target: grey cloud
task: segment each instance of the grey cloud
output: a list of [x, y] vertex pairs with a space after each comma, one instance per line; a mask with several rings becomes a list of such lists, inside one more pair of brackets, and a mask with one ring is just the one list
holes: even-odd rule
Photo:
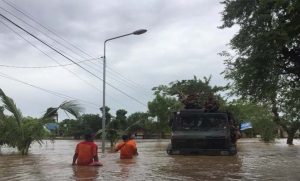
[[[153, 98], [150, 88], [162, 84], [167, 84], [172, 81], [191, 78], [194, 74], [199, 77], [213, 75], [212, 83], [223, 85], [227, 83], [220, 74], [224, 68], [223, 59], [216, 54], [227, 48], [226, 45], [236, 30], [220, 30], [216, 28], [221, 24], [219, 11], [223, 8], [217, 0], [198, 1], [194, 0], [189, 1], [181, 0], [154, 0], [142, 1], [138, 0], [110, 1], [101, 1], [57, 0], [49, 1], [27, 0], [13, 0], [12, 2], [28, 12], [43, 24], [55, 30], [60, 35], [88, 52], [94, 57], [103, 55], [103, 43], [105, 39], [132, 32], [137, 29], [144, 28], [148, 29], [148, 33], [138, 36], [132, 36], [112, 41], [107, 44], [107, 62], [109, 67], [149, 89], [145, 91], [142, 87], [129, 88], [118, 81], [125, 81], [108, 71], [108, 81], [118, 88], [135, 97], [145, 103]], [[59, 92], [78, 98], [94, 102], [101, 106], [102, 94], [98, 89], [102, 90], [102, 82], [77, 67], [67, 67], [84, 80], [97, 87], [97, 89], [91, 87], [66, 70], [61, 68], [41, 70], [20, 70], [0, 68], [0, 71], [23, 80], [47, 89]], [[32, 47], [0, 24], [0, 57], [1, 63], [17, 65], [57, 65], [53, 61]], [[24, 110], [24, 114], [31, 115], [39, 115], [48, 106], [58, 105], [63, 99], [59, 98], [10, 81], [0, 77], [1, 87], [9, 93]], [[114, 112], [117, 108], [124, 108], [131, 112], [138, 111], [146, 111], [144, 107], [108, 86], [107, 102]], [[77, 55], [62, 47], [36, 31], [13, 18], [17, 22], [46, 41], [68, 54], [73, 56], [77, 60], [87, 58], [84, 54]], [[70, 62], [29, 37], [29, 40], [53, 57], [62, 64]], [[88, 63], [83, 65], [102, 78], [102, 64], [99, 62], [94, 64]], [[93, 107], [87, 107], [86, 112], [100, 113]], [[0, 5], [14, 12], [11, 8], [1, 2]]]

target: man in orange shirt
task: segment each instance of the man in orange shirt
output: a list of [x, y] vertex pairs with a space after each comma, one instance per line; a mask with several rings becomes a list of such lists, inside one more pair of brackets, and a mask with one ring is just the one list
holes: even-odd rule
[[[81, 165], [101, 165], [103, 164], [99, 163], [98, 152], [98, 146], [94, 143], [93, 138], [93, 134], [89, 133], [88, 133], [84, 135], [85, 141], [83, 141], [77, 144], [74, 156], [73, 155], [73, 160], [72, 165], [76, 165], [74, 164]], [[98, 164], [95, 164], [96, 163]]]
[[134, 135], [133, 134], [129, 134], [129, 137], [128, 144], [132, 144], [135, 148], [135, 150], [134, 155], [138, 155], [136, 142], [134, 138]]
[[132, 159], [133, 157], [137, 152], [136, 146], [133, 144], [129, 142], [129, 137], [126, 135], [124, 135], [122, 136], [123, 142], [118, 144], [115, 149], [116, 152], [120, 150], [120, 159]]

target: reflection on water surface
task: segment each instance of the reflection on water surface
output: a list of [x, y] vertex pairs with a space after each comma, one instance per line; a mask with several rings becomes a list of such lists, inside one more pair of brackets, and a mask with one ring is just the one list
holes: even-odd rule
[[[131, 160], [119, 160], [119, 154], [112, 153], [100, 154], [100, 159], [105, 166], [99, 167], [93, 167], [83, 166], [79, 167], [71, 165], [74, 149], [78, 141], [58, 140], [53, 143], [46, 141], [42, 147], [37, 144], [34, 144], [29, 155], [25, 156], [18, 155], [8, 148], [1, 148], [0, 163], [0, 180], [34, 180], [38, 181], [45, 180], [49, 181], [64, 180], [166, 180], [300, 180], [300, 140], [295, 140], [295, 146], [287, 146], [284, 140], [280, 140], [273, 144], [265, 144], [253, 139], [241, 139], [238, 144], [239, 153], [235, 156], [170, 156], [166, 154], [165, 149], [170, 140], [138, 140], [139, 157]], [[101, 145], [99, 141], [97, 145]]]

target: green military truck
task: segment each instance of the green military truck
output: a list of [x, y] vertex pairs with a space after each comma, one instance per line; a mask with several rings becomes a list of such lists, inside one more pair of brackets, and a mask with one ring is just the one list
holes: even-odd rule
[[231, 114], [227, 112], [221, 112], [217, 111], [213, 112], [207, 112], [203, 109], [185, 109], [178, 112], [174, 112], [172, 117], [170, 123], [172, 130], [171, 142], [168, 146], [167, 153], [171, 155], [182, 154], [182, 155], [189, 154], [219, 155], [235, 155], [237, 152], [236, 146], [237, 134], [237, 128], [234, 124], [233, 118]]

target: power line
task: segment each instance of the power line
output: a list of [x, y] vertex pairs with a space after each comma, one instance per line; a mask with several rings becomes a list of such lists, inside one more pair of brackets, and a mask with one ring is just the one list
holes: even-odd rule
[[[10, 65], [0, 64], [0, 67], [12, 68], [25, 69], [40, 69], [53, 68], [62, 67], [74, 65], [74, 63], [71, 63], [67, 64], [54, 65], [44, 66], [22, 66]], [[76, 62], [78, 63], [89, 62], [94, 60], [98, 60], [100, 58], [92, 58], [94, 59], [89, 59]]]
[[[25, 41], [35, 48], [41, 52], [46, 56], [58, 64], [61, 65], [58, 61], [46, 53], [35, 45], [29, 41], [20, 34], [14, 30], [6, 24], [4, 23], [0, 20], [0, 22], [13, 32], [23, 39]], [[102, 92], [102, 90], [101, 90], [92, 84], [78, 76], [78, 75], [65, 67], [62, 67], [66, 70], [72, 74], [76, 77], [90, 86], [99, 91]], [[73, 64], [74, 66], [74, 63]]]
[[[124, 80], [126, 81], [126, 79], [122, 78], [124, 79], [121, 79], [117, 77], [111, 76], [108, 74], [107, 78], [115, 81], [131, 89], [136, 91], [136, 88], [140, 88], [138, 86], [134, 85], [132, 87], [132, 84], [125, 83]], [[97, 72], [102, 72], [102, 70], [100, 69], [98, 69], [94, 66], [92, 66], [88, 64], [87, 63], [92, 63], [93, 65], [97, 65], [93, 62], [87, 62], [85, 65], [86, 65], [91, 69], [95, 70]], [[141, 95], [143, 99], [144, 98], [146, 100], [148, 99], [146, 93], [145, 95], [142, 91], [143, 95]], [[110, 71], [110, 73], [114, 73], [112, 72]], [[139, 91], [140, 93], [142, 92], [140, 91]]]
[[[39, 51], [41, 52], [49, 58], [54, 61], [60, 66], [63, 64], [61, 64], [56, 60], [42, 50], [32, 43], [25, 38], [20, 34], [14, 30], [6, 24], [4, 23], [0, 20], [0, 22], [17, 35], [29, 44], [35, 48]], [[95, 89], [100, 92], [102, 92], [102, 90], [97, 87], [89, 82], [83, 79], [75, 73], [68, 69], [64, 67], [63, 68], [72, 74], [85, 83], [91, 87]], [[115, 101], [120, 102], [117, 100], [112, 96], [108, 94], [107, 94], [109, 97]], [[70, 65], [74, 65], [73, 63]], [[95, 59], [97, 59], [96, 57]], [[121, 104], [123, 104], [122, 102]]]
[[[133, 87], [132, 87], [128, 84], [124, 83], [123, 81], [119, 79], [114, 77], [108, 76], [108, 78], [115, 81], [120, 83], [121, 84], [122, 84], [127, 87], [133, 89]], [[94, 67], [87, 64], [86, 64], [88, 67], [98, 72], [98, 71], [102, 72], [102, 70], [100, 70]], [[144, 98], [146, 98], [145, 96]]]
[[[69, 45], [81, 52], [89, 57], [91, 57], [90, 55], [83, 50], [77, 46], [74, 45], [66, 40], [62, 37], [57, 34], [54, 30], [52, 30], [48, 27], [47, 27], [40, 23], [36, 20], [27, 12], [26, 13], [19, 8], [16, 7], [16, 5], [10, 2], [10, 3], [4, 0], [2, 1], [17, 11], [22, 14], [29, 19], [39, 25], [45, 29], [49, 32], [53, 34], [65, 42]], [[118, 72], [113, 70], [113, 69], [108, 66], [107, 66], [111, 73], [113, 72], [118, 76], [124, 80], [137, 88], [141, 88], [145, 90], [149, 90], [139, 84], [127, 78], [123, 75]], [[70, 49], [54, 39], [44, 34], [46, 36], [58, 43], [64, 47], [70, 50], [74, 53], [76, 53]], [[5, 11], [9, 13], [31, 27], [32, 27], [35, 29], [37, 29], [30, 25], [6, 10]]]
[[65, 98], [77, 100], [83, 102], [84, 102], [90, 105], [96, 106], [98, 107], [92, 107], [95, 108], [99, 109], [99, 106], [95, 103], [88, 101], [76, 98], [60, 93], [53, 91], [43, 88], [37, 86], [20, 80], [10, 76], [4, 73], [0, 72], [0, 76], [14, 81], [17, 82], [21, 83], [26, 85], [37, 89], [48, 93], [54, 95], [58, 97], [62, 98], [66, 99]]
[[[25, 32], [51, 49], [73, 63], [78, 66], [82, 69], [89, 73], [95, 77], [101, 80], [103, 80], [103, 79], [99, 77], [84, 67], [77, 63], [73, 60], [62, 53], [56, 49], [54, 48], [50, 45], [36, 36], [26, 30], [8, 18], [2, 14], [0, 12], [0, 16], [4, 18], [6, 20], [12, 24]], [[125, 92], [119, 89], [111, 84], [107, 82], [108, 85], [114, 89], [125, 95], [138, 103], [146, 107], [148, 106], [146, 105], [137, 99], [131, 96]]]
[[[108, 72], [110, 72], [110, 73], [115, 75], [118, 78], [114, 78], [110, 77], [111, 78], [114, 80], [115, 80], [125, 85], [125, 84], [126, 83], [122, 82], [119, 80], [117, 79], [119, 78], [128, 83], [128, 85], [126, 85], [128, 87], [134, 89], [136, 88], [146, 90], [148, 91], [148, 89], [147, 89], [141, 85], [127, 78], [121, 74], [116, 71], [115, 71], [111, 68], [107, 66], [108, 70]], [[88, 62], [94, 64], [95, 66], [95, 63], [93, 62]], [[109, 78], [109, 73], [108, 75]], [[102, 71], [101, 69], [100, 71]], [[131, 86], [133, 87], [130, 87]]]
[[[75, 54], [77, 54], [74, 51], [67, 47], [65, 45], [51, 37], [52, 36], [49, 36], [37, 28], [32, 25], [28, 23], [22, 19], [18, 17], [9, 11], [0, 6], [0, 10], [1, 9], [9, 14], [22, 22], [35, 30], [36, 30], [46, 37], [52, 40], [56, 43], [65, 48], [69, 50]], [[67, 53], [60, 49], [60, 53], [61, 52], [69, 56], [70, 57], [75, 58], [75, 57], [68, 54]], [[49, 43], [48, 43], [49, 45], [51, 44]], [[76, 59], [78, 60], [77, 57]]]
[[15, 7], [17, 6], [11, 2], [10, 3], [5, 0], [1, 0], [5, 3], [17, 11], [22, 14], [29, 19], [42, 27], [62, 40], [74, 48], [86, 55], [90, 57], [92, 57], [80, 48], [79, 47], [74, 45], [71, 43], [70, 43], [62, 37], [55, 32], [55, 31], [50, 29], [50, 28], [45, 26], [36, 20], [27, 12], [26, 13], [19, 8]]
[[[17, 79], [6, 74], [2, 72], [0, 72], [0, 77], [1, 77], [17, 82], [42, 91], [64, 99], [69, 99], [81, 101], [81, 102], [86, 104], [87, 105], [91, 105], [86, 107], [88, 107], [98, 110], [100, 106], [95, 103], [81, 99], [80, 99], [70, 96], [57, 92], [53, 91], [43, 88], [37, 86], [21, 80]], [[115, 109], [117, 110], [116, 107]]]
[[[133, 89], [134, 91], [137, 87], [139, 89], [141, 88], [145, 90], [148, 90], [131, 80], [126, 78], [126, 77], [110, 68], [109, 66], [108, 68], [110, 73], [114, 73], [114, 75], [120, 78], [109, 77], [114, 80], [124, 85], [129, 88]], [[69, 43], [64, 39], [61, 37], [56, 33], [35, 20], [31, 17], [11, 4], [5, 1], [4, 2], [8, 5], [24, 15], [50, 32], [59, 38], [63, 40], [72, 46], [76, 48], [82, 52], [86, 55], [90, 57], [92, 57], [83, 51], [84, 50], [79, 49], [75, 46], [70, 43]], [[37, 30], [47, 37], [54, 41], [60, 45], [66, 48], [72, 52], [76, 54], [73, 50], [68, 47], [67, 47], [53, 38], [47, 35], [43, 32], [29, 24], [20, 18], [16, 16], [7, 10], [1, 7], [0, 8], [2, 9], [13, 16], [21, 21], [27, 25]], [[90, 68], [95, 70], [95, 68], [88, 65], [88, 64], [84, 64], [86, 65]], [[144, 99], [147, 100], [147, 95], [145, 94], [143, 94]], [[123, 81], [120, 81], [119, 78], [123, 79]], [[75, 57], [70, 56], [73, 58]], [[95, 65], [94, 62], [93, 64]], [[125, 83], [126, 82], [128, 83]], [[136, 86], [137, 85], [139, 86]], [[134, 87], [131, 87], [132, 86]]]

